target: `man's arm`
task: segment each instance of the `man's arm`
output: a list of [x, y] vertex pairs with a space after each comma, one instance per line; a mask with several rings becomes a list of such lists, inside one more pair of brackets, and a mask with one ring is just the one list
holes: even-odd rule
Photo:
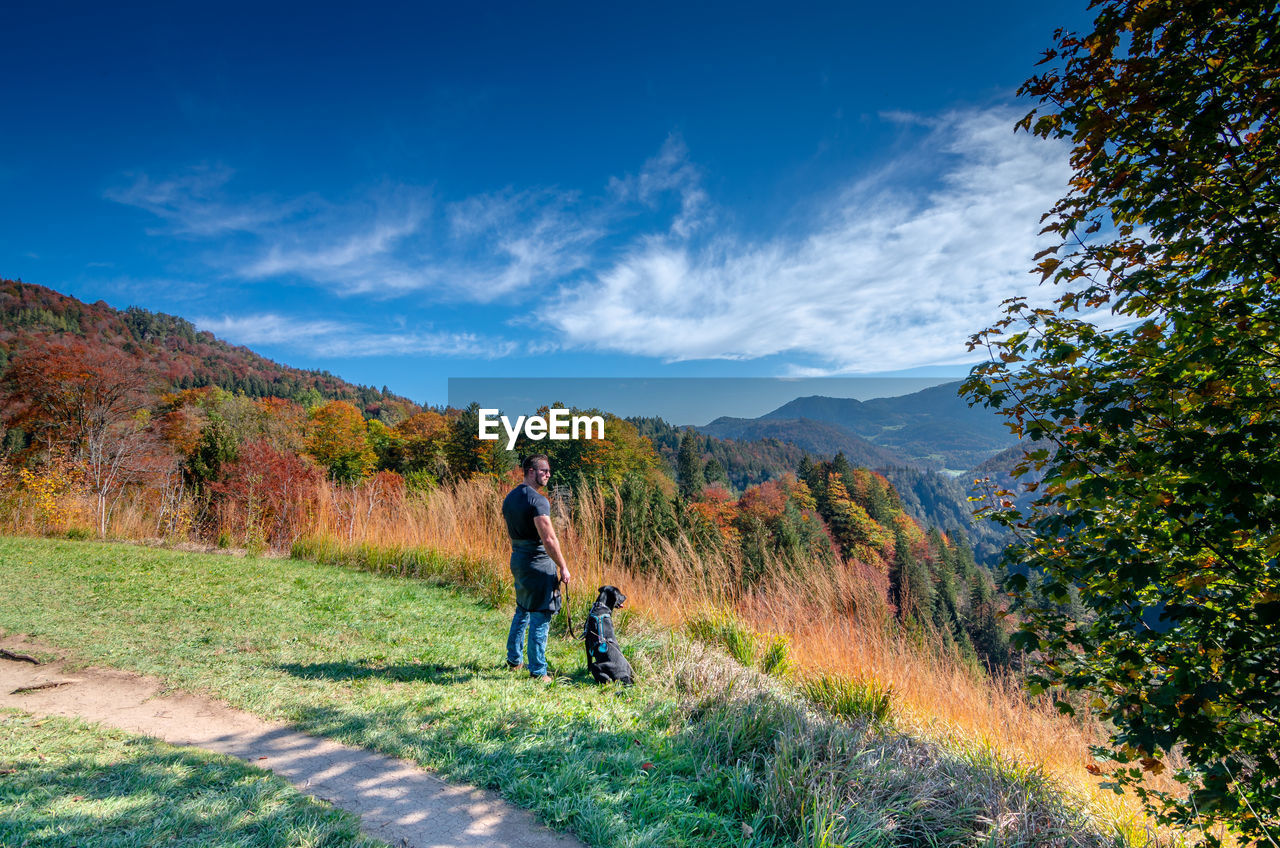
[[543, 515], [536, 515], [533, 520], [541, 539], [543, 546], [552, 560], [556, 563], [559, 580], [567, 585], [570, 581], [571, 575], [566, 563], [556, 534], [549, 516]]

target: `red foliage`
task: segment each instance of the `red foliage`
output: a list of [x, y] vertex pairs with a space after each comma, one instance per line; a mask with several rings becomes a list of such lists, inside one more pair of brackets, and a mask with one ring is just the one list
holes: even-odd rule
[[781, 516], [785, 508], [788, 494], [781, 481], [771, 480], [762, 484], [748, 488], [739, 500], [738, 508], [744, 516], [754, 517], [764, 521]]
[[740, 535], [734, 524], [737, 513], [737, 503], [728, 490], [718, 483], [704, 488], [697, 501], [689, 505], [689, 509], [715, 527], [725, 541], [736, 541]]
[[83, 452], [87, 441], [128, 420], [147, 405], [150, 380], [134, 360], [116, 348], [91, 347], [79, 339], [60, 339], [42, 335], [31, 335], [24, 348], [11, 360], [3, 381], [5, 416], [9, 423], [23, 427], [45, 447], [65, 445], [75, 456]]
[[384, 470], [379, 472], [364, 482], [362, 487], [373, 504], [386, 507], [392, 510], [400, 508], [403, 504], [406, 488], [404, 478], [394, 471]]
[[224, 466], [224, 480], [210, 485], [214, 492], [236, 508], [230, 512], [236, 516], [237, 530], [247, 537], [260, 531], [262, 540], [274, 546], [287, 547], [305, 530], [304, 523], [324, 476], [319, 468], [295, 454], [278, 451], [267, 442], [260, 440], [243, 445], [237, 460]]

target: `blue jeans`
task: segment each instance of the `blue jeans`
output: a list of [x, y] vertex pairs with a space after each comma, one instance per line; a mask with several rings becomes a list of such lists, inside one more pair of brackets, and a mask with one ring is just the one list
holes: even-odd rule
[[509, 664], [516, 665], [522, 662], [521, 643], [524, 639], [525, 631], [528, 627], [528, 669], [531, 676], [540, 677], [547, 674], [546, 655], [546, 646], [552, 614], [544, 612], [530, 612], [517, 607], [511, 623], [507, 644], [507, 660]]

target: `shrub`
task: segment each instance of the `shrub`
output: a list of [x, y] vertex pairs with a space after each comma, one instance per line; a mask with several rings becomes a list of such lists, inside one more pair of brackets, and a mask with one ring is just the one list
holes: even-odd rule
[[[226, 465], [224, 480], [211, 486], [228, 507], [234, 527], [244, 537], [247, 547], [258, 552], [270, 545], [286, 547], [303, 531], [308, 518], [308, 506], [314, 501], [322, 476], [319, 469], [295, 454], [280, 452], [265, 441], [260, 440], [243, 446], [237, 460]], [[387, 499], [398, 496], [398, 475], [390, 475], [395, 479], [374, 478]]]
[[425, 469], [407, 471], [404, 476], [405, 485], [408, 491], [425, 493], [434, 489], [440, 484], [436, 475]]

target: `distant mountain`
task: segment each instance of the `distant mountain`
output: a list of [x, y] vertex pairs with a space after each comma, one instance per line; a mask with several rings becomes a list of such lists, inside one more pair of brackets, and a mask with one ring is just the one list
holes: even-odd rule
[[816, 396], [798, 398], [761, 417], [759, 421], [806, 419], [831, 424], [899, 456], [898, 464], [956, 471], [973, 467], [995, 454], [1017, 443], [997, 414], [982, 407], [971, 407], [957, 393], [961, 383], [957, 381], [925, 389], [908, 395], [864, 401]]
[[961, 470], [982, 468], [1003, 476], [1022, 455], [1016, 438], [1009, 433], [1000, 416], [981, 407], [972, 408], [958, 395], [959, 381], [903, 396], [864, 401], [816, 396], [796, 399], [757, 419], [721, 418], [698, 430], [707, 435], [746, 442], [770, 438], [797, 446], [818, 457], [830, 457], [842, 451], [852, 464], [882, 471], [898, 491], [906, 511], [921, 522], [947, 529], [962, 529], [969, 538], [977, 561], [992, 565], [1009, 539], [1007, 531], [988, 521], [974, 522], [971, 516], [974, 505], [968, 501], [973, 478], [985, 474]]
[[347, 400], [362, 409], [366, 416], [397, 420], [422, 409], [418, 404], [384, 389], [355, 385], [324, 371], [298, 369], [276, 363], [244, 347], [231, 345], [208, 332], [198, 330], [186, 319], [133, 307], [120, 311], [100, 300], [92, 305], [37, 284], [0, 279], [0, 374], [16, 351], [40, 337], [74, 337], [92, 348], [98, 346], [118, 349], [149, 366], [160, 380], [173, 390], [213, 386], [255, 397], [275, 396], [305, 402], [326, 399]]
[[817, 456], [830, 457], [842, 451], [850, 463], [856, 467], [879, 468], [915, 463], [908, 462], [897, 452], [883, 448], [834, 424], [803, 418], [771, 418], [749, 419], [721, 417], [702, 427], [696, 428], [701, 433], [723, 439], [731, 439], [744, 442], [772, 439], [791, 444]]

